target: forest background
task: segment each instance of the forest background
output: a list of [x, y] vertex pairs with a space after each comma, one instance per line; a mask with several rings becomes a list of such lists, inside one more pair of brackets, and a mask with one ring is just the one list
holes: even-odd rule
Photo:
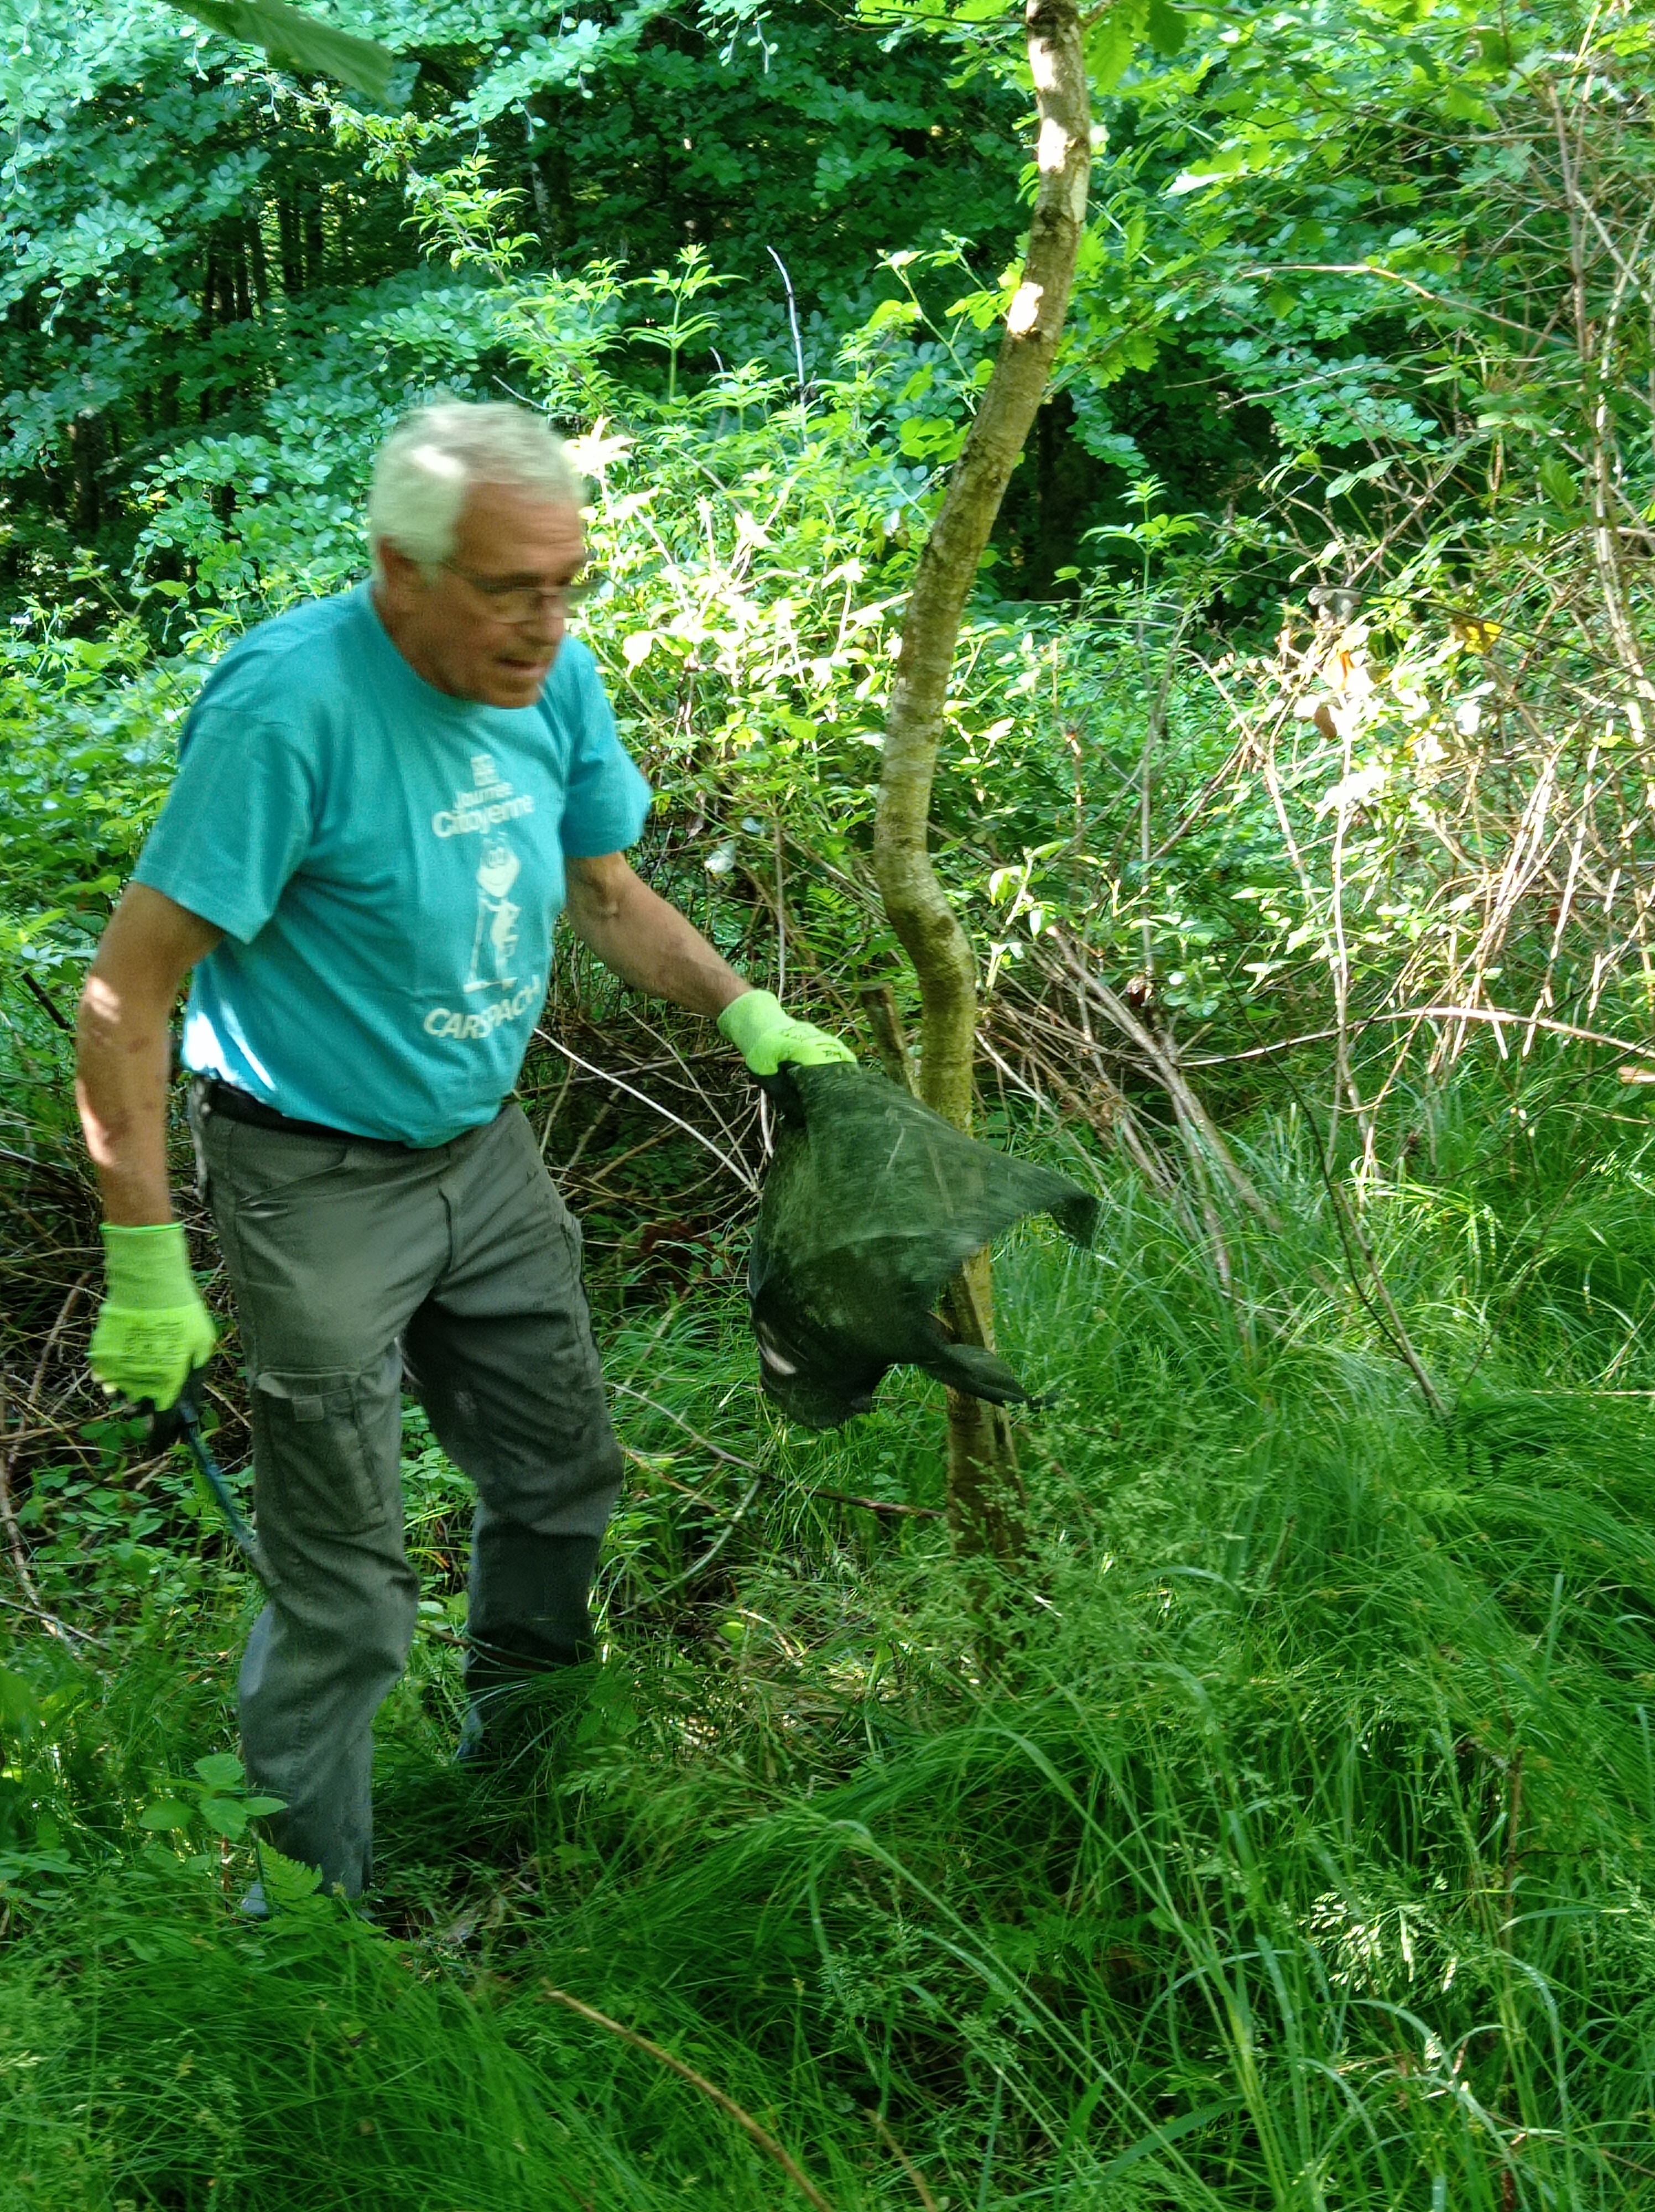
[[[448, 1766], [459, 1698], [465, 1486], [411, 1413], [406, 1457], [425, 1633], [381, 1727], [382, 1920], [348, 1912], [268, 1864], [283, 1908], [266, 1930], [231, 1909], [253, 1868], [233, 1660], [257, 1595], [180, 1464], [88, 1388], [98, 1210], [72, 1121], [68, 1028], [83, 966], [167, 782], [178, 728], [211, 659], [248, 624], [362, 573], [362, 494], [389, 423], [423, 398], [514, 394], [578, 441], [603, 585], [584, 616], [622, 721], [660, 795], [642, 859], [652, 877], [797, 1009], [911, 1074], [913, 981], [885, 921], [869, 859], [884, 713], [904, 593], [1018, 282], [1031, 106], [1019, 17], [986, 1], [339, 6], [331, 19], [395, 52], [385, 100], [300, 78], [148, 1], [4, 0], [0, 1112], [0, 2207], [1591, 2207], [1655, 2203], [1649, 866], [1654, 29], [1638, 8], [1109, 0], [1086, 18], [1096, 125], [1091, 212], [1053, 389], [1013, 483], [970, 605], [934, 809], [934, 851], [980, 964], [979, 1127], [1105, 1200], [1090, 1255], [1018, 1240], [999, 1264], [1002, 1334], [1048, 1404], [1019, 1420], [1022, 1556], [995, 1574], [955, 1559], [944, 1504], [937, 1394], [910, 1378], [842, 1436], [789, 1432], [758, 1393], [739, 1293], [767, 1131], [732, 1058], [564, 950], [523, 1085], [546, 1156], [587, 1224], [590, 1275], [630, 1478], [603, 1569], [604, 1661], [580, 1712], [550, 1716], [541, 1753], [484, 1780]], [[244, 1481], [246, 1434], [231, 1340], [211, 1400], [219, 1454]]]

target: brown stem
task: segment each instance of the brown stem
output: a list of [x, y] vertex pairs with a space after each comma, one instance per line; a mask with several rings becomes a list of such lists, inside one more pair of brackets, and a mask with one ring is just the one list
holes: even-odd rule
[[881, 2140], [891, 2151], [915, 2187], [925, 2212], [940, 2212], [938, 2201], [931, 2191], [923, 2173], [910, 2156], [885, 2119], [877, 2111], [869, 2110], [868, 2116]]
[[[928, 849], [930, 806], [952, 665], [964, 608], [1007, 489], [1046, 392], [1062, 331], [1084, 225], [1092, 152], [1089, 89], [1076, 0], [1025, 0], [1025, 33], [1039, 124], [1036, 153], [1038, 182], [1020, 285], [1009, 307], [995, 367], [917, 566], [907, 606], [887, 719], [873, 862], [885, 913], [917, 972], [922, 1000], [921, 1095], [962, 1131], [970, 1122], [978, 995], [971, 945], [934, 870]], [[1011, 1504], [1009, 1428], [1001, 1412], [950, 1393], [949, 1516], [961, 1547], [1002, 1555], [1015, 1539]], [[991, 1285], [986, 1254], [971, 1263], [950, 1299], [956, 1334], [969, 1342], [992, 1344]]]
[[880, 1060], [888, 1078], [911, 1094], [916, 1091], [911, 1061], [899, 1012], [891, 987], [888, 983], [867, 987], [860, 994]]
[[829, 2199], [815, 2186], [781, 2143], [729, 2095], [695, 2069], [657, 2044], [560, 1989], [543, 1983], [544, 1997], [563, 2006], [648, 2055], [685, 2081], [729, 2115], [780, 2166], [817, 2212], [834, 2212]]
[[1028, 0], [1025, 19], [1039, 118], [1039, 180], [1021, 284], [1010, 307], [995, 368], [917, 568], [903, 626], [900, 655], [888, 713], [874, 839], [874, 869], [888, 916], [915, 965], [921, 983], [923, 1030], [922, 1087], [927, 1101], [962, 1129], [970, 1121], [977, 981], [970, 943], [934, 872], [928, 848], [930, 803], [953, 659], [964, 606], [1006, 491], [1047, 386], [1062, 330], [1083, 228], [1090, 165], [1090, 106], [1078, 10], [1070, 0]]

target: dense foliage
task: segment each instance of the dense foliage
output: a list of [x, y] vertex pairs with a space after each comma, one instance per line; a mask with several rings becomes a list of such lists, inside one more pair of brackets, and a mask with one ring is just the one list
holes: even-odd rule
[[[776, 2204], [786, 2185], [754, 2138], [662, 2062], [556, 2002], [560, 1989], [691, 2063], [799, 2157], [833, 2205], [1519, 2208], [1650, 2203], [1651, 1909], [1650, 1176], [1642, 1102], [1651, 1022], [1652, 27], [1636, 9], [1342, 0], [1226, 9], [1114, 0], [1090, 19], [1098, 158], [1069, 337], [961, 641], [933, 842], [980, 956], [983, 1125], [1097, 1187], [1110, 1227], [1086, 1260], [1030, 1238], [1001, 1270], [1012, 1355], [1055, 1404], [1020, 1429], [1027, 1573], [985, 1591], [947, 1556], [935, 1403], [911, 1384], [838, 1439], [785, 1433], [762, 1410], [734, 1285], [764, 1131], [729, 1058], [564, 947], [523, 1096], [580, 1210], [632, 1477], [604, 1560], [605, 1658], [583, 1713], [549, 1713], [543, 1753], [482, 1783], [453, 1773], [465, 1488], [412, 1415], [405, 1470], [427, 1631], [382, 1729], [385, 1922], [377, 1930], [289, 1882], [277, 1924], [247, 1932], [225, 1908], [253, 1866], [229, 1674], [254, 1594], [189, 1482], [87, 1387], [97, 1202], [74, 1138], [66, 1025], [85, 959], [164, 794], [179, 725], [212, 658], [247, 624], [361, 574], [362, 483], [384, 428], [422, 396], [517, 392], [577, 440], [602, 587], [582, 618], [659, 801], [642, 864], [733, 957], [897, 1070], [915, 1001], [868, 866], [883, 717], [904, 592], [1014, 287], [1028, 99], [1015, 15], [985, 3], [446, 5], [334, 11], [405, 62], [386, 104], [294, 77], [149, 0], [7, 0], [0, 767], [0, 2208]], [[215, 1397], [221, 1455], [244, 1468], [245, 1412], [227, 1358]]]

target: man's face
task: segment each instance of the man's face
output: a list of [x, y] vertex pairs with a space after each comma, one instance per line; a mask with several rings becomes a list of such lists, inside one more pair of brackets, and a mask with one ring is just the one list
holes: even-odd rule
[[578, 575], [586, 555], [579, 510], [571, 504], [545, 503], [505, 486], [482, 484], [472, 487], [461, 514], [449, 562], [429, 574], [387, 542], [377, 546], [383, 575], [375, 586], [375, 602], [393, 642], [421, 678], [452, 696], [497, 708], [525, 708], [536, 702], [563, 641], [567, 609], [558, 592]]

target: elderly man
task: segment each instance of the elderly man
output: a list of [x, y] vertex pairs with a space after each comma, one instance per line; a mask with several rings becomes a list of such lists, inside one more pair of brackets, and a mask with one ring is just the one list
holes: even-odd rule
[[240, 1714], [250, 1776], [285, 1803], [273, 1840], [351, 1896], [371, 1873], [371, 1721], [407, 1659], [418, 1592], [404, 1551], [399, 1462], [401, 1389], [418, 1395], [444, 1448], [477, 1486], [466, 1669], [472, 1737], [495, 1695], [587, 1652], [590, 1581], [622, 1472], [581, 1282], [580, 1240], [511, 1092], [545, 997], [557, 915], [626, 982], [714, 1018], [755, 1072], [851, 1055], [749, 984], [627, 864], [649, 808], [648, 787], [621, 746], [590, 650], [564, 635], [585, 561], [578, 487], [556, 438], [526, 410], [453, 404], [416, 413], [390, 435], [369, 494], [373, 582], [288, 613], [243, 638], [210, 677], [185, 729], [178, 780], [99, 948], [82, 1001], [80, 1109], [105, 1196], [107, 1293], [91, 1344], [91, 1366], [110, 1392], [168, 1407], [215, 1342], [169, 1201], [166, 1140], [171, 1010], [193, 969], [182, 1046], [198, 1155], [237, 1309], [251, 1388], [258, 1528], [271, 1591], [240, 1670]]

